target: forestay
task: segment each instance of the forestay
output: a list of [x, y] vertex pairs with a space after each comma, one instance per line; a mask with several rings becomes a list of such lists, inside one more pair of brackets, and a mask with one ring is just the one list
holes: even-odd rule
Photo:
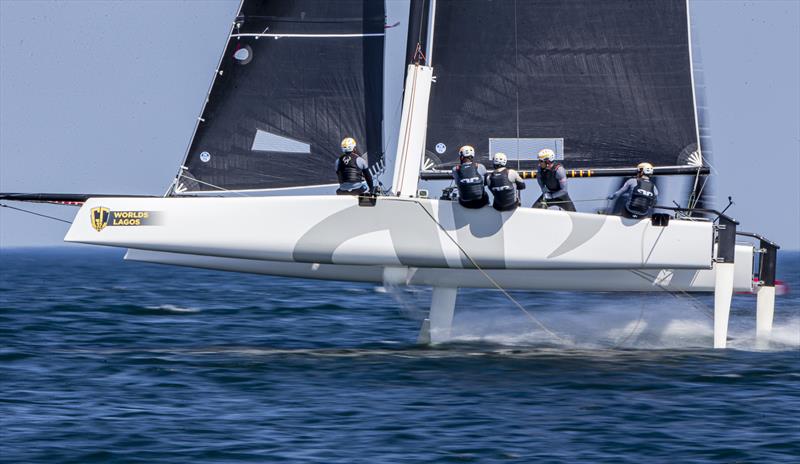
[[217, 192], [228, 190], [260, 190], [336, 183], [333, 165], [339, 153], [339, 143], [344, 134], [356, 137], [362, 152], [366, 151], [371, 166], [382, 160], [384, 2], [365, 0], [276, 0], [268, 1], [244, 0], [234, 23], [209, 94], [174, 189], [174, 193]]

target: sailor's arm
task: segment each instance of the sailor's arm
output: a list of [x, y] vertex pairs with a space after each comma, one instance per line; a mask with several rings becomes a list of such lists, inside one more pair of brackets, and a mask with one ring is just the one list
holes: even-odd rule
[[484, 185], [488, 185], [488, 172], [484, 165], [479, 163], [477, 165], [477, 171], [480, 176], [481, 176]]
[[607, 197], [609, 200], [613, 200], [617, 198], [621, 195], [631, 190], [635, 187], [636, 183], [636, 179], [628, 179], [623, 185], [620, 189], [615, 192]]
[[363, 176], [365, 180], [370, 191], [372, 191], [374, 187], [373, 178], [368, 168], [368, 164], [364, 159], [359, 157], [357, 160], [357, 165], [362, 171]]
[[556, 171], [556, 178], [559, 182], [561, 191], [567, 192], [567, 177], [565, 168], [563, 166], [559, 165]]
[[511, 169], [509, 169], [508, 180], [514, 183], [515, 183], [517, 190], [522, 190], [526, 188], [526, 186], [523, 180], [515, 170]]
[[559, 182], [560, 188], [557, 192], [551, 192], [555, 198], [563, 197], [568, 194], [567, 187], [567, 177], [565, 168], [563, 166], [559, 165], [556, 170], [556, 178]]

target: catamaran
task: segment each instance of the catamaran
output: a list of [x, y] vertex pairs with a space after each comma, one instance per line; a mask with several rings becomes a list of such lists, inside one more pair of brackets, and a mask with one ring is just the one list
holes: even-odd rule
[[[0, 199], [80, 205], [64, 241], [127, 248], [127, 260], [290, 277], [433, 286], [429, 318], [424, 321], [419, 340], [436, 343], [449, 340], [458, 287], [538, 290], [645, 292], [714, 292], [714, 347], [725, 348], [732, 292], [757, 292], [757, 336], [768, 338], [774, 313], [776, 244], [756, 234], [739, 231], [735, 219], [706, 207], [710, 153], [694, 63], [687, 1], [416, 0], [386, 2], [379, 0], [242, 0], [184, 159], [166, 193], [161, 197], [72, 194], [0, 194]], [[448, 179], [457, 159], [458, 145], [474, 144], [480, 160], [502, 151], [525, 179], [537, 176], [529, 162], [539, 149], [552, 148], [573, 182], [600, 177], [618, 178], [633, 175], [638, 162], [654, 162], [656, 178], [675, 176], [688, 186], [683, 204], [665, 205], [652, 218], [630, 219], [611, 214], [525, 208], [507, 212], [463, 208], [445, 191], [439, 199], [430, 194], [437, 180]], [[334, 196], [339, 139], [354, 136], [364, 150], [381, 192], [358, 197]]]

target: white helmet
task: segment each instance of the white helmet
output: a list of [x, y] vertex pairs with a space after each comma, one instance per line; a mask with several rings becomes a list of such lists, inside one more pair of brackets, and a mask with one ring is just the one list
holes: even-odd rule
[[637, 165], [637, 167], [640, 173], [644, 175], [649, 176], [653, 175], [654, 169], [653, 165], [647, 162], [643, 162]]
[[496, 166], [506, 166], [507, 162], [507, 155], [501, 152], [499, 152], [494, 154], [493, 159], [493, 164]]
[[549, 149], [543, 149], [539, 151], [538, 156], [539, 161], [544, 161], [546, 160], [551, 162], [555, 160], [555, 154], [553, 150]]
[[350, 137], [347, 137], [342, 140], [340, 145], [341, 147], [342, 153], [349, 153], [353, 152], [356, 146], [356, 142], [354, 138]]
[[460, 156], [469, 158], [473, 158], [475, 154], [475, 151], [473, 147], [469, 145], [463, 145], [459, 150], [459, 154]]

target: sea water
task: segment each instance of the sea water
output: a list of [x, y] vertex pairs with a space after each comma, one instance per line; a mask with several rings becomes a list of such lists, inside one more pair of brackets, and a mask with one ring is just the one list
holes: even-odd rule
[[794, 291], [777, 298], [773, 336], [768, 346], [755, 341], [755, 296], [736, 295], [732, 307], [729, 350], [712, 350], [712, 298], [668, 293], [619, 295], [611, 293], [511, 292], [529, 314], [525, 314], [497, 290], [463, 290], [459, 293], [452, 342], [434, 347], [416, 346], [415, 339], [430, 298], [430, 289], [290, 279], [123, 262], [121, 252], [80, 249], [0, 250], [0, 461], [18, 463], [317, 462], [321, 463], [490, 462], [800, 462], [800, 253], [780, 253], [778, 275]]

